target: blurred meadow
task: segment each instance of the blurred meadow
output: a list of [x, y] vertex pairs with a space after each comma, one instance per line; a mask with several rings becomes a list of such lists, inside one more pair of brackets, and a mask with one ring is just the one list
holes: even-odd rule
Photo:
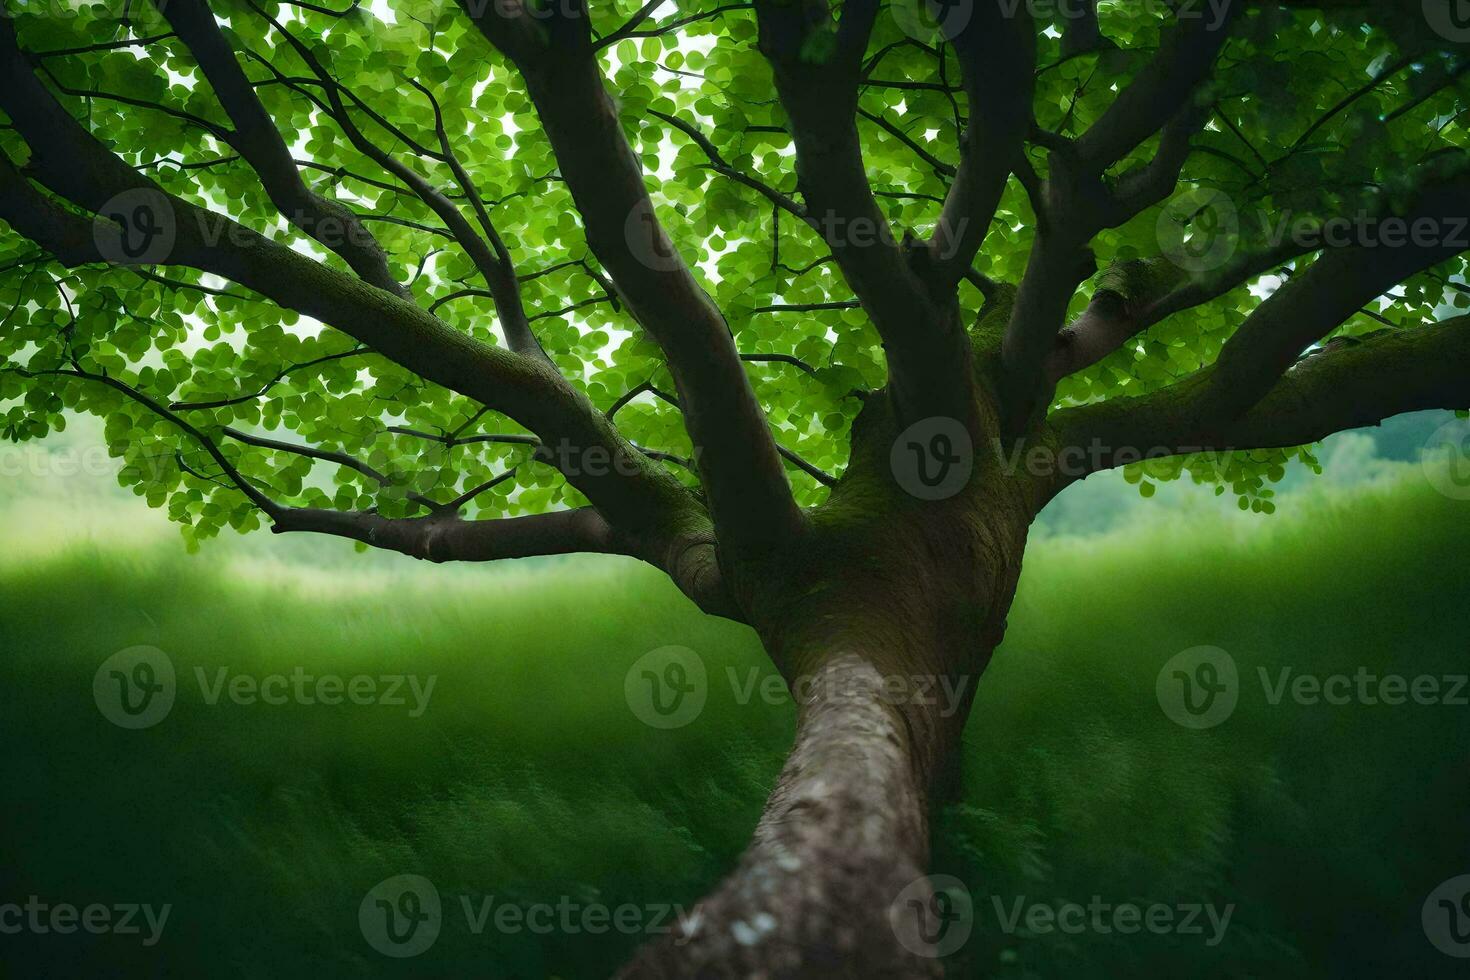
[[[751, 676], [770, 672], [750, 631], [697, 613], [659, 574], [630, 560], [582, 557], [485, 567], [429, 566], [328, 540], [251, 535], [186, 555], [176, 529], [96, 472], [62, 473], [57, 456], [86, 446], [89, 432], [75, 429], [38, 456], [26, 445], [0, 480], [0, 649], [4, 670], [0, 901], [170, 903], [171, 913], [156, 945], [123, 935], [0, 935], [0, 973], [12, 976], [410, 977], [607, 977], [646, 936], [630, 931], [477, 929], [460, 905], [688, 906], [716, 882], [743, 848], [793, 732], [791, 704], [739, 696]], [[949, 963], [953, 977], [1227, 977], [1464, 976], [1464, 966], [1427, 940], [1420, 909], [1437, 884], [1470, 871], [1470, 707], [1270, 702], [1257, 673], [1465, 675], [1470, 601], [1470, 502], [1436, 492], [1415, 454], [1436, 419], [1337, 437], [1323, 450], [1324, 477], [1288, 476], [1274, 516], [1249, 515], [1193, 486], [1167, 485], [1149, 502], [1121, 480], [1091, 480], [1059, 499], [1037, 528], [1005, 644], [982, 683], [967, 734], [961, 798], [936, 817], [933, 872], [958, 877], [974, 896], [974, 932]], [[208, 702], [195, 670], [213, 680], [239, 674], [415, 675], [435, 682], [421, 713], [389, 705]], [[1003, 927], [1013, 906], [1089, 901], [1234, 906], [1224, 935], [1038, 931]], [[358, 907], [375, 883], [405, 872], [429, 878], [443, 899], [443, 927], [434, 946], [410, 960], [380, 956], [359, 930]], [[112, 653], [138, 644], [164, 650], [178, 671], [178, 698], [162, 722], [136, 732], [112, 725], [93, 702], [93, 674]], [[1160, 669], [1177, 653], [1203, 644], [1226, 649], [1241, 671], [1240, 703], [1223, 725], [1191, 731], [1168, 720], [1154, 692]], [[647, 727], [628, 708], [623, 679], [639, 656], [672, 643], [695, 651], [709, 672], [708, 702], [693, 723], [673, 731]]]

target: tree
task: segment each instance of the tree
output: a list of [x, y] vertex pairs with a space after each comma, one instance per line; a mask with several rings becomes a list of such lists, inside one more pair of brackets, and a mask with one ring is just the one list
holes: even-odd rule
[[[926, 975], [927, 807], [948, 790], [970, 697], [1004, 631], [1030, 523], [1055, 493], [1090, 473], [1122, 466], [1143, 492], [1184, 475], [1270, 513], [1272, 481], [1325, 435], [1417, 409], [1470, 407], [1470, 316], [1433, 321], [1441, 309], [1470, 306], [1462, 254], [1470, 245], [1465, 26], [1453, 2], [963, 2], [779, 0], [689, 6], [463, 0], [463, 8], [402, 0], [382, 15], [299, 0], [139, 0], [47, 11], [21, 5], [0, 22], [0, 218], [11, 228], [0, 249], [0, 426], [8, 439], [35, 439], [64, 426], [64, 410], [101, 416], [124, 483], [180, 523], [191, 547], [229, 527], [327, 534], [441, 563], [595, 551], [633, 556], [662, 569], [700, 609], [750, 624], [799, 699], [798, 736], [746, 854], [677, 939], [642, 949], [627, 975]], [[967, 692], [958, 712], [937, 711], [922, 681]]]

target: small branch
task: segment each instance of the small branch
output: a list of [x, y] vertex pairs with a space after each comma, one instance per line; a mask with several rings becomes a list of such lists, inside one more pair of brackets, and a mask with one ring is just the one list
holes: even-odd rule
[[174, 402], [169, 406], [172, 411], [191, 411], [217, 409], [256, 400], [264, 396], [291, 373], [311, 367], [373, 352], [364, 347], [358, 347], [347, 351], [328, 355], [303, 362], [289, 365], [283, 368], [260, 388], [256, 391], [228, 398], [213, 401], [191, 402]]
[[816, 375], [816, 369], [805, 361], [793, 355], [781, 354], [744, 354], [740, 354], [742, 361], [757, 363], [782, 363], [791, 365], [810, 375]]
[[841, 310], [861, 308], [861, 303], [857, 301], [833, 301], [803, 304], [774, 304], [757, 307], [752, 309], [752, 314], [780, 313], [789, 312], [811, 312], [833, 310]]
[[[382, 486], [391, 488], [395, 486], [394, 480], [366, 463], [346, 453], [290, 443], [252, 434], [230, 427], [226, 427], [221, 430], [227, 437], [254, 447], [291, 454], [335, 464], [362, 474]], [[405, 497], [431, 511], [440, 506], [430, 498], [412, 491], [405, 491]]]
[[764, 183], [731, 167], [710, 140], [693, 125], [672, 115], [650, 109], [649, 114], [677, 128], [698, 145], [711, 162], [711, 166], [716, 172], [758, 192], [781, 209], [804, 221], [809, 220], [806, 211], [790, 197]]

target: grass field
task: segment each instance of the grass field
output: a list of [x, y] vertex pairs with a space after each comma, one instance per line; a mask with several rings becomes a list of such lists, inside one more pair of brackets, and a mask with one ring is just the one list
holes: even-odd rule
[[[32, 538], [0, 556], [0, 646], [7, 692], [0, 718], [4, 901], [171, 905], [156, 944], [139, 935], [0, 935], [0, 961], [11, 976], [350, 977], [603, 977], [616, 968], [664, 905], [690, 904], [728, 868], [746, 840], [793, 729], [791, 705], [736, 697], [763, 657], [746, 629], [701, 616], [652, 571], [624, 560], [563, 560], [503, 569], [442, 569], [395, 561], [324, 571], [254, 551], [183, 556], [176, 538], [143, 537], [114, 546], [74, 537], [45, 548]], [[962, 799], [937, 817], [934, 871], [962, 879], [974, 897], [974, 933], [952, 960], [952, 974], [1016, 977], [1463, 976], [1464, 964], [1432, 947], [1419, 920], [1424, 899], [1442, 881], [1470, 871], [1470, 707], [1271, 703], [1256, 668], [1305, 674], [1466, 674], [1470, 504], [1440, 497], [1412, 470], [1356, 491], [1304, 491], [1271, 520], [1175, 515], [1141, 533], [1041, 539], [1030, 555], [1007, 641], [982, 686], [969, 727]], [[421, 714], [408, 705], [209, 702], [221, 668], [256, 680], [276, 674], [435, 678]], [[640, 655], [671, 643], [694, 649], [709, 670], [709, 699], [696, 721], [675, 731], [647, 727], [628, 709], [623, 678]], [[380, 956], [359, 930], [359, 906], [376, 882], [406, 872], [430, 878], [443, 900], [442, 930], [432, 948], [409, 960]], [[1240, 669], [1239, 705], [1223, 725], [1191, 731], [1167, 719], [1154, 693], [1159, 670], [1174, 654], [1203, 644], [1228, 650]], [[166, 652], [179, 677], [173, 710], [154, 727], [126, 731], [105, 719], [93, 699], [93, 674], [112, 653], [142, 643]], [[1222, 937], [1201, 916], [1202, 934], [1006, 928], [1014, 909], [1070, 902], [1232, 908]], [[639, 928], [502, 928], [474, 917], [490, 906], [637, 907]]]

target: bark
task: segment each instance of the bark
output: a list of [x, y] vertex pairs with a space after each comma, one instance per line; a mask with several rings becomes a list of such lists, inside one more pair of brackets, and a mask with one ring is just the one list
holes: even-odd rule
[[[812, 694], [801, 710], [797, 739], [748, 848], [735, 872], [687, 916], [664, 943], [644, 948], [621, 975], [632, 978], [713, 976], [826, 977], [925, 977], [941, 975], [936, 961], [902, 946], [888, 914], [906, 888], [923, 877], [928, 859], [927, 790], [920, 779], [921, 758], [937, 752], [935, 740], [919, 741], [884, 694], [884, 676], [871, 662], [854, 653], [837, 654], [811, 677]], [[898, 902], [897, 915], [915, 914]]]
[[1023, 485], [985, 468], [972, 491], [940, 504], [919, 505], [894, 493], [892, 481], [876, 472], [878, 450], [890, 444], [893, 422], [880, 402], [859, 421], [853, 464], [788, 564], [738, 576], [759, 586], [741, 591], [739, 602], [786, 678], [798, 706], [797, 737], [747, 849], [729, 878], [695, 907], [669, 936], [640, 950], [620, 975], [626, 978], [744, 977], [939, 977], [944, 972], [933, 948], [932, 892], [927, 879], [930, 808], [956, 789], [960, 739], [977, 684], [1002, 634], [1034, 505]]

